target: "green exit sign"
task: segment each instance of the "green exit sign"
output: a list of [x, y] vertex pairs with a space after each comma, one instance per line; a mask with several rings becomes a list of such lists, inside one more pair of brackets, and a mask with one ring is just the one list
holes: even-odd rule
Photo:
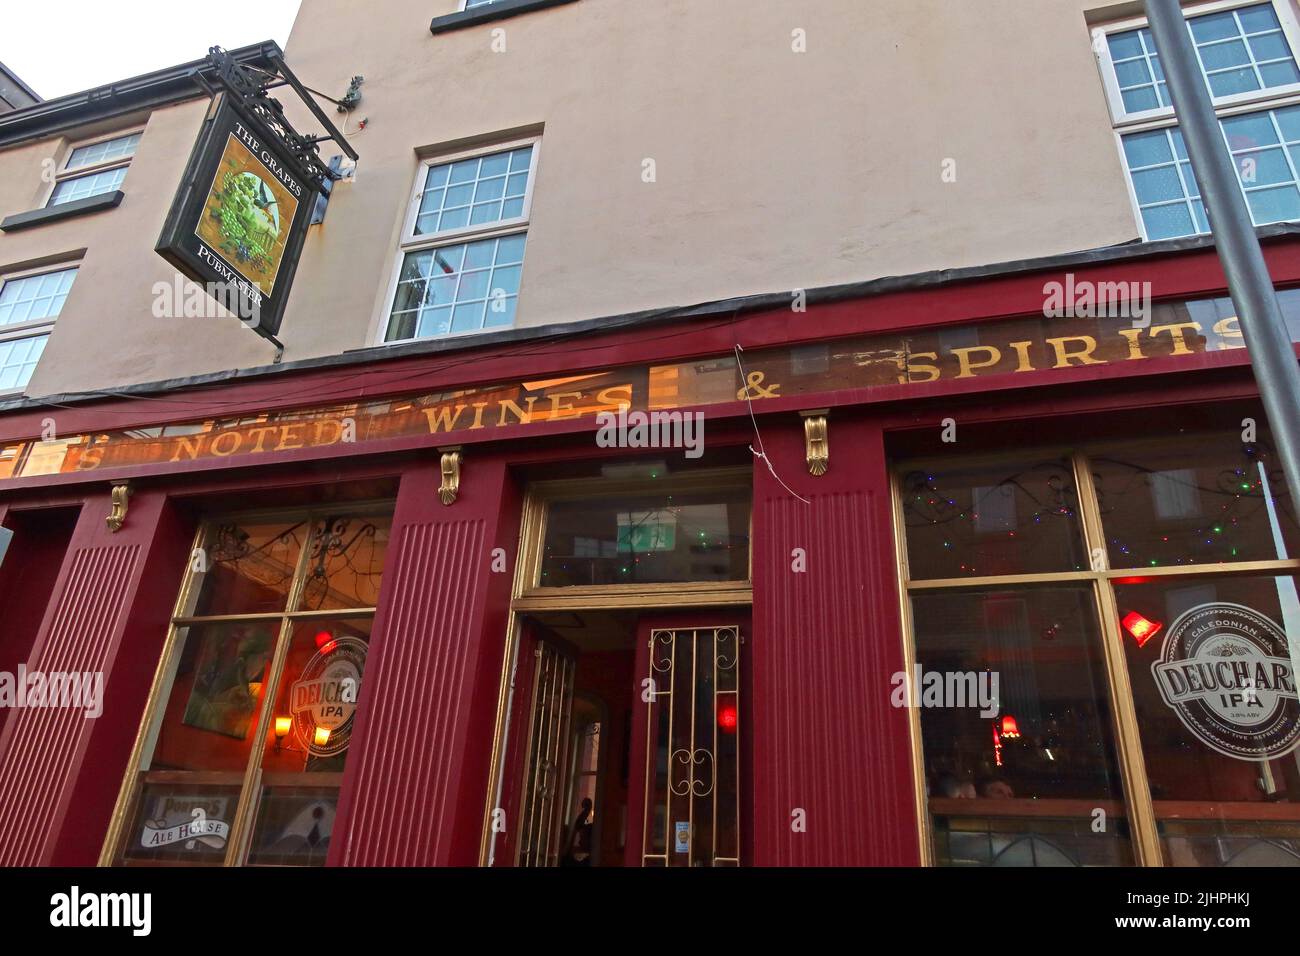
[[643, 553], [657, 551], [670, 551], [676, 548], [677, 517], [669, 511], [657, 510], [655, 511], [623, 513], [618, 514], [618, 529], [617, 546], [619, 551], [625, 553]]

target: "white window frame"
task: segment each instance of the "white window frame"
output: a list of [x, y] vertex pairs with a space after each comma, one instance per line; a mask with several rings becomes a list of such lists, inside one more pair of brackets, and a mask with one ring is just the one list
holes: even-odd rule
[[471, 7], [471, 0], [461, 0], [460, 12], [464, 12], [489, 6], [499, 0], [482, 0], [482, 2], [474, 3]]
[[[0, 343], [51, 334], [59, 316], [55, 315], [12, 325], [0, 325]], [[81, 268], [79, 260], [0, 274], [0, 289], [12, 281], [36, 277]], [[0, 396], [22, 395], [26, 391], [26, 382], [21, 386], [9, 389], [0, 389]]]
[[139, 126], [113, 132], [86, 139], [67, 143], [60, 157], [59, 168], [54, 174], [54, 178], [43, 198], [41, 208], [48, 208], [56, 190], [61, 183], [115, 169], [129, 167], [135, 156], [135, 152], [129, 155], [69, 169], [68, 164], [77, 149], [96, 145], [100, 143], [144, 133], [145, 126]]
[[[419, 162], [403, 222], [397, 252], [371, 340], [376, 346], [393, 346], [418, 341], [449, 339], [478, 334], [484, 334], [484, 330], [471, 330], [434, 337], [417, 337], [385, 341], [402, 267], [408, 254], [482, 240], [529, 233], [532, 201], [540, 160], [541, 134], [530, 136], [478, 146], [454, 152], [431, 155]], [[433, 167], [518, 149], [530, 145], [532, 153], [521, 215], [517, 217], [416, 235], [414, 230], [429, 170]], [[521, 266], [520, 298], [522, 297], [523, 283]]]
[[[1128, 135], [1160, 129], [1174, 128], [1178, 125], [1171, 116], [1159, 121], [1149, 121], [1141, 124], [1119, 127], [1114, 130], [1114, 141], [1133, 215], [1144, 241], [1152, 241], [1148, 235], [1139, 200], [1136, 193], [1123, 144], [1123, 138]], [[1233, 108], [1216, 110], [1216, 118], [1220, 120], [1244, 114], [1260, 113], [1291, 106], [1300, 105], [1300, 91], [1265, 103], [1248, 103]], [[1208, 235], [1199, 231], [1177, 238], [1188, 238], [1199, 235]]]
[[[1092, 31], [1092, 43], [1112, 117], [1113, 139], [1133, 217], [1143, 241], [1151, 241], [1123, 146], [1123, 138], [1127, 135], [1178, 126], [1172, 107], [1129, 114], [1125, 112], [1109, 51], [1108, 34], [1150, 26], [1143, 15], [1097, 25]], [[1300, 104], [1300, 83], [1212, 99], [1217, 119], [1281, 108]], [[1298, 66], [1300, 66], [1300, 25], [1288, 0], [1264, 0], [1272, 5]], [[1184, 18], [1260, 5], [1261, 0], [1216, 0], [1183, 7]], [[1206, 234], [1197, 231], [1180, 238]]]
[[[1173, 107], [1164, 107], [1132, 113], [1126, 113], [1110, 51], [1108, 40], [1110, 35], [1150, 26], [1144, 15], [1098, 25], [1092, 29], [1092, 45], [1104, 87], [1113, 125], [1118, 128], [1148, 123], [1173, 117]], [[1285, 0], [1213, 0], [1208, 2], [1185, 6], [1182, 11], [1185, 20], [1202, 15], [1257, 6], [1265, 2], [1271, 4], [1296, 62], [1300, 67], [1300, 24], [1290, 3]], [[1271, 101], [1293, 94], [1300, 94], [1300, 82], [1291, 84], [1213, 98], [1216, 110]]]

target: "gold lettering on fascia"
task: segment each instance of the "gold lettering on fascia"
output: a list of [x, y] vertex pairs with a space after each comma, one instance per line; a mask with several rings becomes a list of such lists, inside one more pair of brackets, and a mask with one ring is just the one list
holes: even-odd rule
[[1149, 361], [1154, 358], [1196, 355], [1244, 347], [1237, 318], [1228, 316], [1207, 324], [1188, 319], [1184, 306], [1157, 306], [1150, 326], [1141, 329], [1124, 320], [1027, 318], [946, 329], [927, 329], [749, 352], [743, 357], [745, 378], [732, 356], [714, 356], [680, 363], [577, 375], [546, 381], [465, 389], [455, 392], [145, 429], [77, 436], [53, 442], [18, 443], [0, 451], [0, 479], [153, 463], [176, 463], [288, 452], [344, 444], [578, 420], [621, 409], [655, 410], [831, 392], [842, 389], [883, 387]]

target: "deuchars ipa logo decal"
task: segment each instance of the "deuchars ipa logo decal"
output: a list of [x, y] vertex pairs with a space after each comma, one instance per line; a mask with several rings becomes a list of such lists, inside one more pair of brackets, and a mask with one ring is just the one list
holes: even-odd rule
[[1152, 664], [1152, 672], [1165, 703], [1175, 711], [1187, 729], [1210, 748], [1228, 757], [1259, 762], [1285, 755], [1300, 745], [1300, 705], [1285, 632], [1273, 620], [1248, 607], [1230, 603], [1211, 603], [1192, 608], [1175, 620], [1163, 643], [1160, 660]]
[[311, 754], [320, 757], [334, 756], [346, 750], [349, 744], [362, 672], [368, 644], [356, 637], [342, 636], [329, 639], [308, 662], [301, 677], [291, 687], [291, 710], [296, 734]]

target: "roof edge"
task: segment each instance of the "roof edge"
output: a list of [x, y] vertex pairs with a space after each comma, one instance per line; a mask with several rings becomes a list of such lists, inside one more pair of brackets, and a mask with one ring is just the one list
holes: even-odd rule
[[[194, 80], [195, 75], [211, 65], [206, 57], [59, 97], [0, 114], [0, 149], [43, 138], [83, 124], [142, 109], [152, 109], [204, 95], [203, 90]], [[268, 40], [228, 51], [240, 63], [269, 66], [271, 57], [283, 57], [283, 52], [275, 41]]]
[[0, 72], [10, 79], [17, 87], [33, 99], [37, 105], [45, 100], [23, 80], [20, 76], [7, 66], [4, 62], [0, 61]]

